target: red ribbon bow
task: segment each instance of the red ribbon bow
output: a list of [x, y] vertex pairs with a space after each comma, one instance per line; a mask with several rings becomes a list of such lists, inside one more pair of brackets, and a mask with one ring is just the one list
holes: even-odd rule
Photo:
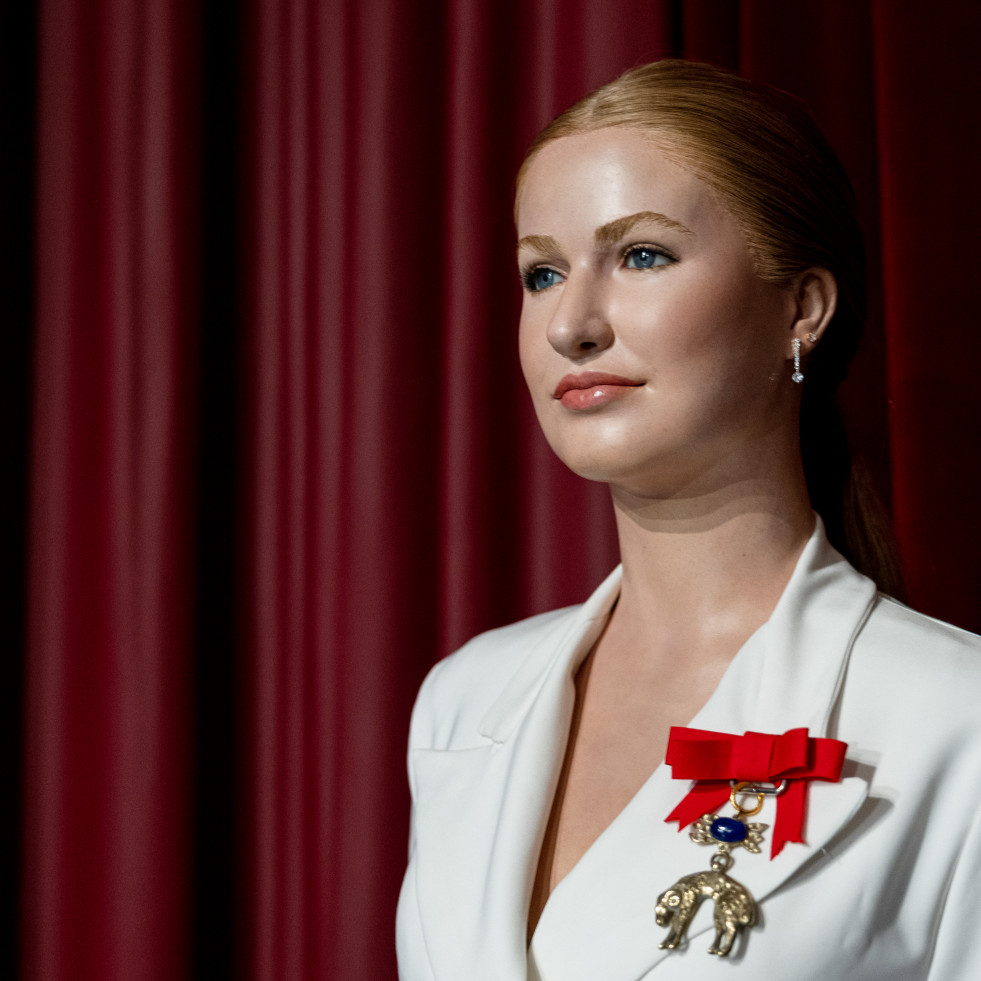
[[672, 726], [665, 760], [672, 768], [673, 778], [696, 780], [696, 784], [665, 821], [678, 820], [680, 831], [707, 813], [713, 812], [729, 799], [731, 780], [774, 783], [787, 779], [788, 787], [777, 799], [777, 813], [772, 837], [771, 859], [776, 857], [788, 841], [803, 843], [803, 826], [808, 780], [839, 781], [847, 743], [827, 738], [809, 738], [807, 728], [792, 729], [781, 735], [746, 732], [743, 736]]

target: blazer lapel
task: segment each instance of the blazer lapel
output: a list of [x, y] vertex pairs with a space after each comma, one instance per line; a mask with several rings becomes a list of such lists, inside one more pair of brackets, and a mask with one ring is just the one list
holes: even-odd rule
[[[708, 868], [712, 848], [697, 846], [664, 819], [692, 784], [672, 779], [668, 768], [662, 765], [549, 898], [532, 942], [533, 956], [546, 975], [569, 981], [639, 979], [667, 957], [684, 960], [688, 978], [694, 966], [685, 954], [657, 949], [667, 932], [653, 922], [657, 896], [683, 875]], [[875, 585], [851, 569], [827, 543], [819, 523], [773, 615], [736, 656], [711, 699], [691, 722], [692, 727], [737, 733], [748, 731], [780, 732], [806, 725], [813, 736], [826, 736], [852, 644], [875, 600]], [[765, 898], [792, 880], [804, 864], [817, 873], [825, 848], [856, 813], [869, 792], [865, 781], [854, 776], [835, 784], [811, 784], [804, 844], [788, 844], [774, 861], [769, 858], [769, 836], [760, 856], [736, 850], [732, 875], [750, 891], [765, 913]], [[712, 963], [700, 948], [710, 945], [702, 936], [712, 929], [711, 912], [703, 909], [688, 932], [694, 953]], [[769, 797], [757, 819], [773, 827], [776, 802]], [[751, 930], [745, 943], [761, 942], [762, 937]]]
[[540, 849], [565, 750], [574, 702], [573, 674], [602, 631], [620, 586], [617, 569], [558, 634], [547, 638], [530, 654], [478, 727], [482, 743], [468, 749], [414, 751], [411, 760], [417, 787], [416, 839], [420, 917], [436, 981], [525, 978], [527, 968], [526, 925], [528, 906]]
[[[697, 846], [663, 819], [681, 796], [667, 768], [662, 767], [551, 895], [532, 940], [532, 952], [544, 975], [570, 981], [636, 981], [667, 958], [685, 959], [685, 978], [701, 977], [696, 968], [702, 963], [717, 970], [719, 966], [705, 952], [713, 934], [711, 910], [703, 907], [688, 933], [690, 952], [659, 950], [667, 931], [655, 924], [654, 911], [659, 894], [685, 875], [708, 868], [712, 848]], [[787, 845], [779, 857], [771, 862], [767, 851], [757, 856], [737, 850], [731, 875], [751, 892], [765, 914], [767, 897], [784, 884], [792, 884], [796, 872], [811, 861], [816, 874], [825, 849], [863, 803], [869, 790], [862, 779], [852, 777], [839, 784], [814, 785], [805, 845]], [[771, 798], [758, 819], [773, 825], [773, 803]], [[736, 943], [759, 943], [765, 935], [751, 930], [747, 939]]]
[[[416, 840], [418, 905], [427, 947], [436, 981], [525, 978], [527, 973], [526, 918], [533, 877], [567, 739], [574, 699], [573, 674], [600, 634], [620, 587], [617, 569], [568, 624], [533, 649], [479, 726], [479, 743], [462, 749], [413, 751], [412, 764], [417, 786]], [[564, 981], [636, 981], [669, 956], [692, 963], [685, 955], [657, 949], [666, 932], [653, 921], [657, 896], [681, 876], [707, 867], [711, 849], [697, 846], [664, 819], [690, 787], [661, 766], [549, 898], [532, 942], [535, 960]], [[776, 732], [807, 725], [813, 735], [827, 735], [851, 646], [875, 600], [875, 585], [852, 570], [827, 543], [819, 522], [773, 615], [736, 656], [711, 699], [690, 724], [694, 727], [739, 733], [748, 730]], [[773, 862], [768, 856], [737, 852], [733, 875], [762, 903], [782, 886], [790, 887], [802, 865], [818, 872], [822, 853], [857, 811], [869, 790], [863, 779], [851, 778], [840, 783], [811, 785], [804, 845], [789, 843]], [[688, 932], [697, 953], [712, 920], [704, 910]], [[774, 800], [769, 798], [758, 820], [773, 826]], [[751, 930], [747, 943], [761, 941]]]

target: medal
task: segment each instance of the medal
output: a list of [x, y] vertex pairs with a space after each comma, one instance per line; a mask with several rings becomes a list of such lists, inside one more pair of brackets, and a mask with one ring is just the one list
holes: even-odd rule
[[[839, 781], [847, 744], [837, 740], [809, 737], [807, 729], [793, 729], [780, 736], [749, 732], [741, 736], [673, 726], [665, 759], [675, 777], [695, 780], [693, 787], [665, 820], [679, 822], [679, 830], [691, 824], [690, 839], [697, 844], [716, 847], [707, 870], [686, 875], [659, 895], [655, 909], [656, 924], [669, 930], [659, 949], [673, 950], [682, 944], [696, 911], [705, 899], [713, 899], [716, 937], [708, 953], [727, 957], [739, 932], [758, 923], [757, 903], [747, 888], [727, 874], [734, 862], [732, 851], [740, 847], [753, 854], [760, 854], [766, 824], [746, 821], [761, 810], [766, 795], [777, 796], [778, 804], [771, 848], [771, 860], [777, 856], [787, 842], [803, 842], [803, 826], [808, 780]], [[719, 816], [716, 811], [727, 799], [736, 812], [733, 817]], [[739, 802], [747, 796], [756, 797], [755, 805], [747, 807]]]
[[[693, 825], [689, 838], [699, 845], [714, 845], [718, 851], [711, 857], [709, 870], [684, 876], [659, 896], [655, 910], [657, 925], [669, 928], [668, 936], [659, 945], [660, 949], [674, 950], [683, 942], [690, 922], [704, 899], [711, 898], [714, 904], [715, 939], [707, 953], [727, 957], [739, 931], [756, 924], [758, 917], [756, 901], [745, 887], [727, 874], [733, 863], [732, 850], [741, 846], [748, 852], [760, 854], [763, 833], [769, 826], [761, 823], [747, 823], [745, 819], [761, 811], [766, 791], [743, 781], [735, 784], [728, 797], [736, 812], [736, 817], [720, 817], [715, 814], [705, 814]], [[746, 794], [756, 794], [757, 802], [753, 808], [742, 807], [738, 798]]]

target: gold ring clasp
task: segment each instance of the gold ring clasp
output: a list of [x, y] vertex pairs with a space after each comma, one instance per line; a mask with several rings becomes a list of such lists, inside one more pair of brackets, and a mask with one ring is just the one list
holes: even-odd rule
[[[740, 818], [754, 815], [758, 813], [762, 810], [765, 794], [757, 788], [756, 789], [750, 781], [739, 781], [732, 787], [729, 799], [732, 805], [738, 813]], [[744, 793], [756, 796], [757, 800], [756, 806], [751, 809], [744, 807], [737, 802], [736, 797]]]

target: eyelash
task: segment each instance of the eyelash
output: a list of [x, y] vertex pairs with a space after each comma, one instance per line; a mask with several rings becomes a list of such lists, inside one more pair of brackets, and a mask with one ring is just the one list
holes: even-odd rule
[[536, 273], [546, 270], [561, 275], [558, 271], [544, 264], [535, 264], [520, 271], [520, 278], [523, 289], [529, 293], [540, 293], [550, 288], [550, 287], [535, 288], [533, 280]]
[[663, 268], [667, 265], [672, 265], [678, 261], [676, 256], [668, 250], [663, 247], [648, 243], [640, 243], [629, 246], [624, 252], [621, 257], [621, 262], [625, 263], [630, 255], [637, 252], [646, 251], [665, 258], [669, 261], [663, 265], [649, 268]]
[[[677, 257], [668, 250], [663, 247], [651, 244], [639, 243], [627, 247], [620, 256], [620, 264], [625, 265], [629, 257], [634, 253], [648, 251], [670, 260], [662, 265], [638, 269], [634, 271], [645, 271], [664, 268], [677, 262]], [[561, 276], [561, 272], [546, 264], [538, 263], [521, 270], [520, 275], [521, 282], [525, 291], [531, 293], [541, 293], [547, 291], [551, 286], [535, 289], [533, 279], [537, 272], [544, 270], [552, 271]]]

